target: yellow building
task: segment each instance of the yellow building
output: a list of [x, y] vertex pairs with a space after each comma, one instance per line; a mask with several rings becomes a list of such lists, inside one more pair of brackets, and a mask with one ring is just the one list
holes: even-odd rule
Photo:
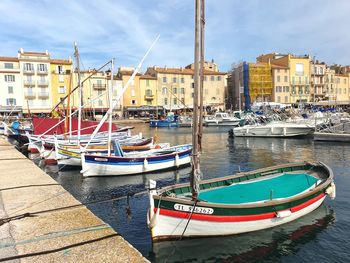
[[[73, 89], [72, 72], [72, 60], [54, 59], [50, 59], [51, 82], [51, 97], [53, 106], [57, 105], [68, 93], [70, 89]], [[65, 105], [68, 105], [66, 100]]]
[[140, 84], [139, 82], [140, 92], [140, 104], [141, 106], [145, 105], [152, 106], [157, 106], [157, 78], [153, 77], [149, 75], [143, 75], [139, 77]]
[[249, 89], [250, 99], [252, 103], [257, 102], [262, 102], [266, 101], [267, 102], [272, 101], [272, 86], [271, 65], [268, 63], [263, 63], [260, 62], [256, 63], [248, 63], [249, 79], [248, 85]]
[[[139, 72], [131, 82], [127, 89], [125, 91], [123, 95], [123, 106], [126, 107], [132, 106], [136, 107], [141, 105], [142, 99], [141, 100], [140, 82], [140, 78], [141, 74]], [[132, 67], [120, 67], [118, 71], [117, 77], [120, 78], [123, 84], [124, 88], [131, 77], [135, 69]]]
[[289, 54], [285, 55], [276, 53], [271, 53], [273, 54], [268, 54], [259, 56], [256, 61], [260, 62], [271, 63], [277, 65], [287, 67], [289, 68], [289, 79], [291, 90], [290, 88], [291, 103], [306, 102], [310, 102], [311, 97], [310, 94], [310, 58], [308, 55], [302, 56], [297, 56]]

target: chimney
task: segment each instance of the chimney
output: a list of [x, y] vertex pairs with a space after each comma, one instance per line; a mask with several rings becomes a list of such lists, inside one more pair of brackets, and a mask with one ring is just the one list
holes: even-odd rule
[[46, 50], [45, 53], [47, 55], [49, 55], [48, 50]]
[[20, 48], [20, 53], [23, 54], [24, 52], [23, 48]]

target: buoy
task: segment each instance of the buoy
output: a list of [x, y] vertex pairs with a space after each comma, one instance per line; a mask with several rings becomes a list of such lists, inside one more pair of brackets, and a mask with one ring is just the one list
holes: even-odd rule
[[326, 189], [326, 193], [329, 195], [332, 200], [334, 200], [336, 196], [336, 187], [333, 181], [330, 186]]
[[157, 144], [155, 147], [155, 149], [160, 149], [161, 147], [161, 146]]

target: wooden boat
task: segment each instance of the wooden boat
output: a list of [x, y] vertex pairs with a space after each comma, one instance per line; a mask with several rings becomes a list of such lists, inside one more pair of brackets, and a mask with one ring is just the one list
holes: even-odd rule
[[323, 163], [300, 163], [296, 164], [281, 165], [225, 177], [203, 181], [199, 185], [201, 190], [197, 200], [192, 199], [190, 183], [167, 187], [156, 191], [154, 181], [150, 193], [150, 209], [148, 213], [148, 225], [151, 230], [152, 238], [155, 241], [166, 239], [175, 239], [186, 237], [220, 236], [237, 234], [269, 228], [290, 222], [311, 212], [321, 205], [327, 195], [335, 199], [335, 188], [332, 170]]
[[192, 146], [191, 144], [175, 146], [163, 149], [125, 155], [120, 147], [118, 143], [114, 147], [114, 155], [90, 154], [82, 153], [82, 170], [81, 172], [85, 177], [90, 176], [125, 175], [138, 174], [180, 167], [180, 166], [189, 165], [191, 161], [191, 156]]

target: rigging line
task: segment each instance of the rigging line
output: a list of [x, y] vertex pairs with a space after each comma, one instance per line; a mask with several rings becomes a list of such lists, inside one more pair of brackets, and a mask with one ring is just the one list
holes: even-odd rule
[[47, 250], [38, 252], [23, 254], [5, 258], [0, 258], [0, 262], [18, 259], [29, 257], [37, 256], [54, 253], [57, 252], [84, 245], [94, 243], [106, 239], [118, 236], [120, 236], [120, 234], [115, 233], [109, 235], [94, 239], [77, 243], [61, 247], [54, 249]]
[[[147, 190], [135, 193], [127, 194], [127, 195], [114, 198], [100, 200], [82, 203], [77, 204], [68, 206], [50, 209], [33, 212], [29, 212], [22, 214], [5, 218], [0, 218], [0, 226], [5, 223], [7, 223], [13, 220], [21, 219], [26, 217], [30, 217], [41, 214], [59, 211], [77, 208], [83, 206], [91, 205], [96, 204], [110, 202], [127, 198], [128, 196], [130, 197], [142, 195], [148, 193], [148, 188]], [[37, 204], [39, 203], [34, 203], [30, 206], [25, 208], [29, 208]], [[49, 199], [39, 202], [40, 203], [49, 200]], [[17, 211], [17, 212], [22, 210], [24, 209], [22, 209]], [[50, 200], [51, 199], [55, 197], [54, 195]]]
[[60, 185], [61, 184], [53, 183], [51, 184], [43, 184], [31, 185], [27, 185], [12, 187], [4, 188], [0, 189], [0, 191], [5, 191], [10, 190], [23, 188], [34, 187], [52, 186]]

